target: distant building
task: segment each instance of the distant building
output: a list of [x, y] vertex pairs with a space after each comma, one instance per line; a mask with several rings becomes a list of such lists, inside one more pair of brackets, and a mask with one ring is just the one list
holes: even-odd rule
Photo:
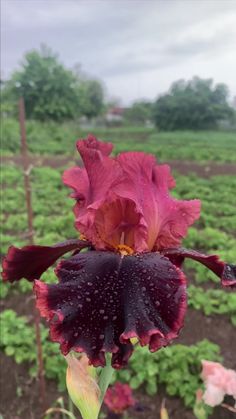
[[105, 119], [107, 123], [118, 123], [118, 124], [123, 122], [124, 116], [125, 108], [119, 107], [115, 107], [108, 109], [108, 110], [105, 116]]

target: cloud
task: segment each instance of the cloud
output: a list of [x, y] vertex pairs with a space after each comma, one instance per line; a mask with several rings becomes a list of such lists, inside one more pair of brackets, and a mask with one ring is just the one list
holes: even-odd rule
[[3, 0], [2, 13], [2, 65], [3, 75], [8, 76], [17, 66], [25, 51], [39, 47], [41, 43], [46, 43], [59, 54], [61, 59], [68, 67], [72, 67], [77, 63], [81, 63], [83, 70], [104, 80], [111, 94], [123, 96], [125, 102], [135, 99], [141, 94], [151, 98], [158, 94], [163, 87], [167, 88], [175, 79], [198, 74], [204, 74], [229, 84], [230, 88], [236, 92], [236, 82], [233, 74], [236, 70], [236, 58], [234, 54], [236, 35], [236, 5], [235, 1], [215, 0], [206, 1], [190, 0], [118, 0], [51, 0]]

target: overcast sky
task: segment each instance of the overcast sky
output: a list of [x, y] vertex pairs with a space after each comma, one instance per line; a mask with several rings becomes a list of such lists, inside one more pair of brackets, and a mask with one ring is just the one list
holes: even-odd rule
[[40, 44], [45, 43], [58, 53], [61, 61], [68, 67], [73, 68], [75, 64], [80, 64], [83, 71], [94, 77], [103, 80], [110, 96], [122, 98], [122, 103], [127, 104], [138, 98], [153, 98], [167, 90], [172, 82], [181, 78], [190, 78], [195, 75], [207, 78], [212, 77], [217, 82], [224, 82], [229, 86], [232, 96], [236, 95], [236, 0], [75, 0], [2, 0], [2, 11], [1, 15], [2, 25], [1, 71], [4, 78], [8, 77], [19, 64], [24, 53], [33, 48], [39, 48]]

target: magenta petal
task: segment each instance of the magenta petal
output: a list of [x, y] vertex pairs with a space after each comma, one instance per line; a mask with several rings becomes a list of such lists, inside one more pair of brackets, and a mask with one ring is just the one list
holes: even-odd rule
[[116, 249], [118, 245], [124, 244], [130, 247], [136, 252], [143, 252], [178, 246], [186, 235], [189, 227], [200, 215], [200, 200], [179, 201], [171, 197], [169, 190], [175, 186], [175, 182], [172, 176], [168, 165], [158, 165], [154, 156], [140, 152], [130, 152], [122, 153], [114, 158], [109, 156], [113, 144], [101, 142], [91, 135], [87, 139], [77, 141], [77, 149], [81, 155], [85, 168], [73, 168], [66, 171], [63, 176], [64, 183], [75, 190], [73, 196], [77, 202], [74, 210], [76, 219], [75, 224], [77, 229], [82, 233], [92, 242], [96, 249]]
[[94, 137], [90, 135], [86, 140], [78, 140], [77, 147], [83, 160], [85, 169], [76, 168], [72, 168], [64, 172], [63, 176], [63, 180], [66, 185], [73, 188], [74, 192], [72, 196], [77, 201], [74, 208], [75, 218], [75, 225], [78, 230], [99, 249], [103, 249], [107, 247], [107, 241], [102, 240], [98, 233], [95, 218], [97, 211], [104, 203], [108, 201], [108, 196], [114, 185], [122, 174], [119, 164], [113, 159], [108, 156], [112, 149], [112, 144], [100, 142]]
[[[114, 190], [120, 197], [132, 199], [136, 206], [136, 211], [141, 215], [139, 224], [135, 229], [140, 231], [140, 226], [146, 226], [146, 235], [141, 229], [141, 234], [136, 234], [136, 239], [134, 249], [139, 252], [149, 250], [160, 250], [167, 247], [175, 247], [181, 243], [182, 239], [186, 236], [189, 226], [193, 224], [200, 216], [200, 200], [183, 201], [177, 200], [171, 197], [169, 190], [175, 186], [175, 181], [171, 175], [169, 165], [157, 165], [154, 156], [143, 153], [133, 152], [128, 152], [119, 154], [117, 160], [121, 166], [125, 175], [124, 180], [115, 186]], [[142, 244], [141, 236], [144, 239]]]
[[88, 199], [89, 183], [89, 182], [86, 170], [78, 167], [72, 167], [72, 168], [65, 170], [62, 177], [64, 184], [70, 187], [76, 191], [70, 196], [77, 200], [77, 202], [81, 201], [85, 201]]
[[220, 260], [217, 255], [205, 255], [194, 250], [190, 250], [183, 248], [172, 248], [168, 249], [164, 249], [162, 253], [169, 258], [172, 263], [176, 266], [181, 267], [183, 262], [185, 258], [189, 258], [199, 262], [215, 273], [219, 277], [221, 278], [222, 285], [226, 287], [232, 287], [236, 286], [236, 265], [228, 264]]
[[8, 252], [2, 263], [3, 269], [2, 276], [4, 281], [13, 282], [25, 278], [31, 281], [41, 276], [43, 272], [56, 262], [56, 260], [64, 254], [75, 249], [79, 250], [88, 246], [90, 244], [85, 241], [75, 239], [71, 239], [53, 246], [45, 246], [33, 245], [20, 248], [12, 246], [8, 249]]
[[[113, 144], [109, 142], [103, 142], [98, 140], [94, 135], [90, 134], [89, 134], [87, 138], [88, 139], [79, 139], [77, 142], [77, 148], [82, 157], [82, 158], [86, 160], [86, 151], [84, 150], [91, 150], [92, 154], [97, 152], [101, 153], [101, 155], [105, 156], [109, 156], [111, 153], [113, 149]], [[85, 160], [84, 163], [86, 163]]]
[[42, 315], [50, 321], [51, 339], [61, 344], [61, 350], [65, 355], [72, 349], [79, 352], [85, 352], [94, 366], [105, 365], [105, 352], [112, 352], [112, 366], [119, 369], [126, 364], [132, 352], [131, 337], [137, 337], [142, 345], [149, 345], [151, 352], [170, 343], [172, 339], [176, 338], [183, 324], [186, 306], [186, 282], [183, 273], [166, 258], [156, 253], [150, 253], [122, 257], [118, 254], [110, 252], [89, 251], [74, 256], [59, 263], [56, 271], [60, 281], [55, 285], [47, 285], [36, 280], [35, 287], [37, 305]]

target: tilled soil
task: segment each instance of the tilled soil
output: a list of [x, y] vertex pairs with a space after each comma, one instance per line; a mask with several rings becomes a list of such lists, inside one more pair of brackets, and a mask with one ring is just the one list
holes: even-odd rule
[[[200, 163], [192, 161], [181, 160], [170, 160], [172, 161], [162, 162], [170, 165], [171, 169], [175, 170], [184, 175], [188, 175], [191, 173], [195, 173], [201, 177], [208, 178], [212, 176], [219, 175], [236, 175], [236, 164], [226, 163], [222, 164], [211, 162], [204, 163]], [[36, 167], [45, 166], [49, 166], [53, 168], [59, 168], [64, 167], [68, 165], [76, 164], [81, 165], [80, 159], [73, 156], [35, 156], [29, 155], [29, 162], [32, 166]], [[2, 163], [12, 163], [22, 165], [22, 158], [20, 154], [15, 156], [2, 156]]]

